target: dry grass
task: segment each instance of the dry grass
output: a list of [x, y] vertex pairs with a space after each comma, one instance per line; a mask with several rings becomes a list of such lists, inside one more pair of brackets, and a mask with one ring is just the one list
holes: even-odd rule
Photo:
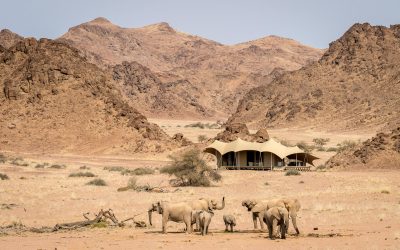
[[290, 169], [285, 172], [285, 176], [286, 176], [301, 175], [300, 171], [299, 171], [295, 169]]
[[0, 173], [0, 179], [3, 180], [8, 180], [9, 179], [8, 175]]
[[96, 175], [90, 172], [75, 172], [77, 173], [73, 173], [69, 174], [69, 177], [95, 177]]
[[87, 185], [102, 186], [107, 186], [107, 183], [102, 179], [99, 178], [95, 179], [85, 184]]

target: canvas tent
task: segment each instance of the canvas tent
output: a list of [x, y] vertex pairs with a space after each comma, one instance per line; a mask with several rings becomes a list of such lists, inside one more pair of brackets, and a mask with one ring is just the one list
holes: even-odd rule
[[238, 138], [237, 140], [227, 143], [216, 140], [203, 151], [216, 155], [218, 167], [224, 166], [228, 168], [251, 168], [272, 169], [275, 167], [280, 167], [293, 165], [298, 166], [305, 166], [307, 163], [313, 165], [313, 161], [318, 158], [308, 153], [296, 146], [292, 147], [287, 147], [272, 139], [262, 143], [245, 141]]

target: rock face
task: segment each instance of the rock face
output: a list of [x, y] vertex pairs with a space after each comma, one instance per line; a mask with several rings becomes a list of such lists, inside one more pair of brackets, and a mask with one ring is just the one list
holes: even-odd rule
[[23, 40], [23, 37], [22, 37], [15, 33], [7, 29], [4, 29], [0, 31], [0, 47], [8, 48], [15, 44], [17, 42]]
[[248, 129], [246, 125], [247, 124], [239, 123], [234, 123], [230, 124], [227, 124], [224, 131], [221, 132], [213, 139], [218, 140], [224, 142], [229, 142], [234, 141], [239, 138], [246, 141], [253, 142], [264, 142], [269, 140], [269, 136], [267, 130], [264, 128], [260, 129], [256, 134], [251, 134]]
[[[104, 18], [98, 18], [92, 21], [73, 27], [58, 40], [72, 45], [77, 48], [88, 57], [91, 61], [103, 66], [123, 64], [124, 60], [130, 62], [135, 61], [154, 72], [164, 87], [157, 97], [162, 100], [158, 105], [164, 112], [152, 112], [153, 108], [145, 105], [153, 105], [151, 101], [137, 107], [144, 110], [146, 115], [154, 117], [166, 116], [171, 117], [214, 117], [219, 119], [227, 118], [228, 114], [233, 112], [239, 99], [250, 89], [274, 78], [279, 71], [294, 70], [319, 59], [322, 54], [322, 50], [307, 47], [293, 40], [272, 36], [232, 46], [223, 45], [200, 37], [186, 34], [175, 30], [166, 23], [161, 23], [138, 28], [123, 28], [113, 24]], [[170, 100], [171, 104], [164, 105], [166, 100]], [[174, 103], [175, 97], [181, 97]]]
[[313, 63], [297, 71], [284, 73], [269, 84], [265, 84], [249, 91], [239, 103], [237, 110], [227, 122], [244, 122], [254, 128], [267, 126], [307, 126], [311, 124], [317, 127], [332, 129], [374, 128], [382, 127], [391, 129], [400, 123], [400, 65], [400, 25], [394, 25], [389, 28], [378, 26], [372, 26], [366, 23], [353, 25], [342, 37], [330, 44], [329, 48], [318, 62]]
[[357, 146], [356, 148], [347, 150], [337, 154], [327, 162], [327, 166], [331, 168], [350, 168], [354, 167], [367, 168], [376, 168], [380, 169], [383, 168], [400, 169], [400, 127], [396, 128], [389, 133], [379, 133], [374, 137]]
[[[41, 152], [106, 153], [158, 152], [176, 147], [181, 144], [175, 141], [163, 132], [157, 125], [149, 123], [144, 115], [135, 109], [131, 100], [124, 99], [118, 84], [113, 78], [113, 71], [101, 69], [87, 61], [78, 50], [68, 45], [47, 39], [24, 39], [0, 53], [0, 88], [2, 92], [0, 96], [0, 128], [0, 145], [2, 150]], [[137, 79], [136, 85], [141, 87], [142, 79]]]

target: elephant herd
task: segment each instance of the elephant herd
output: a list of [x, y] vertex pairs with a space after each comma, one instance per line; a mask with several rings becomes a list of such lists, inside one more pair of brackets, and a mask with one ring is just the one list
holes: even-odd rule
[[[172, 203], [160, 201], [152, 204], [148, 211], [149, 220], [149, 224], [152, 225], [152, 213], [156, 212], [162, 215], [162, 232], [166, 234], [167, 224], [169, 221], [185, 223], [187, 233], [193, 232], [194, 223], [202, 235], [208, 234], [208, 228], [214, 215], [214, 210], [222, 210], [225, 206], [225, 196], [220, 204], [216, 201], [212, 199], [207, 199], [203, 198], [187, 202]], [[300, 234], [297, 224], [297, 214], [301, 207], [300, 202], [296, 199], [292, 199], [282, 198], [284, 199], [266, 200], [244, 200], [242, 204], [252, 215], [254, 225], [254, 229], [257, 229], [257, 220], [259, 221], [261, 229], [264, 230], [264, 222], [266, 225], [271, 239], [275, 238], [279, 233], [281, 238], [284, 239], [289, 227], [289, 218], [291, 219], [294, 228], [297, 234]], [[226, 213], [223, 217], [226, 232], [230, 226], [230, 231], [233, 232], [233, 227], [236, 226], [236, 218], [232, 215]]]

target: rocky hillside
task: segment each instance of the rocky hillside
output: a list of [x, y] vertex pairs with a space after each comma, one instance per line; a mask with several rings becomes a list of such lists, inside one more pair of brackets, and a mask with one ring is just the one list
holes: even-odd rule
[[[238, 101], [247, 91], [263, 82], [269, 82], [279, 72], [298, 69], [303, 66], [319, 59], [322, 54], [321, 50], [305, 46], [293, 40], [272, 36], [232, 46], [225, 45], [199, 37], [176, 31], [166, 23], [162, 23], [146, 26], [142, 28], [123, 28], [113, 24], [104, 18], [98, 18], [92, 21], [73, 27], [58, 40], [72, 45], [82, 51], [91, 61], [103, 66], [121, 64], [125, 61], [131, 62], [135, 61], [156, 73], [161, 82], [169, 88], [165, 97], [161, 91], [159, 97], [171, 102], [165, 110], [167, 114], [193, 117], [193, 111], [197, 117], [226, 117], [235, 110]], [[191, 96], [190, 105], [183, 105], [169, 98], [171, 94], [181, 95], [182, 90], [186, 90], [184, 101]], [[160, 117], [164, 113], [147, 113], [148, 115]], [[148, 110], [150, 107], [138, 106], [138, 108]]]
[[23, 37], [22, 37], [15, 33], [7, 29], [4, 29], [0, 31], [0, 46], [6, 48], [8, 48], [15, 44], [17, 42], [23, 40]]
[[379, 133], [374, 137], [353, 148], [351, 148], [337, 154], [328, 161], [326, 165], [330, 168], [364, 168], [383, 169], [381, 168], [390, 169], [400, 169], [400, 127], [396, 128], [389, 133]]
[[[131, 100], [125, 98], [118, 87], [118, 83], [113, 79], [111, 70], [101, 69], [87, 61], [78, 50], [62, 43], [46, 39], [37, 40], [33, 39], [24, 39], [10, 48], [0, 50], [0, 87], [3, 91], [0, 96], [0, 139], [0, 149], [5, 150], [39, 152], [107, 153], [134, 152], [158, 152], [179, 146], [179, 142], [175, 141], [163, 132], [157, 125], [149, 123], [143, 115], [133, 107]], [[142, 82], [139, 78], [138, 84]]]
[[299, 70], [282, 74], [273, 81], [253, 89], [246, 94], [240, 102], [236, 113], [230, 118], [228, 122], [245, 122], [253, 128], [261, 127], [292, 126], [313, 126], [331, 129], [338, 129], [371, 128], [375, 131], [394, 127], [400, 123], [400, 25], [394, 25], [389, 28], [380, 26], [372, 26], [366, 23], [353, 25], [342, 37], [330, 44], [329, 48], [318, 62], [313, 63]]

